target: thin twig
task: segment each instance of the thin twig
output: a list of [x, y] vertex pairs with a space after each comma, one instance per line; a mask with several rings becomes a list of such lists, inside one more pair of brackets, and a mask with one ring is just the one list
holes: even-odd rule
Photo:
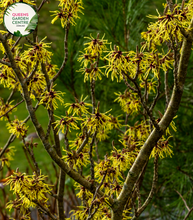
[[68, 131], [69, 130], [67, 125], [66, 130], [64, 134], [64, 141], [66, 148], [67, 151], [69, 151], [69, 142], [67, 137]]
[[[32, 161], [34, 165], [36, 174], [38, 177], [40, 174], [40, 170], [37, 162], [36, 161], [33, 150], [33, 144], [31, 140], [31, 143], [26, 143], [24, 140], [23, 143], [24, 143], [28, 153], [29, 154]], [[30, 151], [29, 144], [31, 146], [31, 150]]]
[[98, 192], [104, 181], [107, 174], [107, 172], [104, 173], [106, 174], [104, 174], [102, 179], [99, 185], [96, 189], [95, 193], [93, 197], [93, 199], [91, 203], [91, 205], [89, 209], [89, 213], [87, 219], [88, 220], [92, 219], [92, 218], [96, 212], [95, 213], [95, 209], [93, 213], [91, 213], [94, 203], [94, 201], [96, 198]]
[[25, 146], [25, 142], [23, 138], [23, 141], [24, 145], [22, 146], [23, 148], [24, 153], [28, 163], [30, 167], [33, 172], [35, 171], [35, 169], [32, 164], [28, 155], [28, 152]]
[[16, 91], [16, 85], [12, 90], [7, 100], [6, 99], [6, 103], [9, 103], [13, 96]]
[[142, 212], [144, 211], [147, 206], [151, 201], [156, 190], [156, 187], [158, 179], [158, 154], [155, 156], [154, 163], [154, 174], [153, 178], [152, 187], [148, 197], [142, 206], [139, 208], [138, 209], [134, 216], [133, 216], [132, 220], [134, 220], [139, 217]]
[[128, 78], [132, 81], [136, 88], [138, 96], [139, 96], [141, 103], [144, 109], [152, 122], [155, 128], [159, 131], [160, 131], [160, 128], [158, 124], [152, 114], [152, 112], [147, 106], [143, 99], [140, 88], [137, 82], [133, 80], [126, 74], [125, 74], [127, 77]]
[[90, 162], [91, 168], [90, 166], [91, 174], [91, 180], [94, 180], [95, 176], [94, 178], [94, 161], [92, 156], [93, 146], [93, 145], [95, 141], [97, 132], [95, 131], [93, 135], [92, 134], [92, 139], [90, 143], [90, 147], [89, 156]]
[[1, 59], [0, 58], [0, 63], [1, 63], [10, 67], [11, 67], [11, 63], [4, 61]]
[[0, 116], [0, 118], [6, 115], [19, 105], [25, 100], [22, 100], [14, 106], [5, 113], [4, 114]]
[[62, 72], [67, 62], [68, 58], [68, 36], [70, 25], [71, 24], [67, 24], [66, 28], [65, 29], [64, 45], [64, 54], [65, 52], [63, 62], [59, 70], [55, 76], [53, 77], [52, 82], [54, 82], [59, 76]]
[[78, 149], [76, 153], [78, 154], [82, 151], [84, 147], [88, 142], [91, 131], [90, 130], [87, 132], [85, 132], [86, 136], [82, 143]]
[[[6, 150], [13, 141], [15, 140], [16, 136], [17, 135], [11, 134], [7, 142], [0, 153], [0, 159], [2, 157]], [[34, 106], [34, 111], [36, 111], [37, 110], [39, 106], [39, 102], [38, 101], [35, 107]], [[26, 123], [30, 118], [29, 114], [28, 116], [24, 121], [23, 123]]]
[[47, 1], [48, 0], [42, 0], [41, 4], [40, 5], [37, 10], [38, 13], [42, 7]]
[[11, 134], [7, 142], [3, 148], [0, 152], [0, 158], [1, 158], [10, 144], [15, 140], [16, 136], [13, 134]]
[[57, 218], [45, 207], [37, 201], [35, 200], [32, 201], [37, 205], [38, 205], [38, 207], [52, 219], [55, 220], [57, 220]]
[[157, 92], [155, 98], [154, 98], [150, 108], [149, 110], [151, 113], [156, 104], [158, 100], [160, 93], [161, 82], [160, 71], [158, 75], [158, 79]]
[[182, 199], [184, 203], [186, 208], [187, 208], [188, 211], [190, 211], [190, 210], [189, 206], [188, 206], [186, 201], [180, 193], [181, 192], [179, 192], [176, 190], [175, 190], [181, 198]]
[[173, 2], [173, 0], [166, 0], [168, 6], [171, 12], [172, 13], [174, 9]]
[[169, 91], [168, 78], [169, 69], [167, 69], [167, 71], [165, 73], [165, 78], [164, 82], [165, 86], [165, 90], [166, 104], [166, 110], [167, 108], [169, 103], [170, 97]]
[[26, 82], [30, 81], [36, 72], [39, 64], [39, 61], [37, 61], [35, 67], [34, 68], [26, 79]]
[[185, 205], [186, 209], [187, 207], [188, 212], [183, 220], [186, 220], [189, 216], [192, 211], [193, 211], [193, 206], [192, 208], [188, 208], [190, 207], [188, 206], [186, 201], [180, 193], [176, 190], [175, 190], [179, 195], [183, 201]]
[[125, 83], [126, 86], [130, 89], [135, 92], [136, 92], [138, 91], [134, 88], [127, 82], [126, 77], [127, 76], [123, 71], [122, 75], [123, 73], [123, 79]]

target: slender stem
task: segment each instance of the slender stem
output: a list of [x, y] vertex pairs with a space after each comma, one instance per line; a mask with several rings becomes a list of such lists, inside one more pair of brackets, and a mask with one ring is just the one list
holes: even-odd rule
[[6, 115], [19, 105], [25, 100], [22, 100], [14, 106], [5, 113], [4, 114], [0, 116], [0, 118]]
[[158, 178], [158, 154], [157, 154], [154, 161], [154, 174], [153, 178], [152, 187], [148, 197], [144, 203], [141, 207], [140, 206], [132, 219], [133, 220], [140, 216], [140, 215], [145, 209], [151, 201], [153, 198], [154, 192], [155, 194]]
[[167, 108], [169, 103], [170, 97], [169, 91], [168, 78], [169, 69], [167, 69], [167, 71], [165, 73], [165, 78], [164, 82], [165, 86], [165, 90], [166, 104], [166, 110]]
[[91, 168], [90, 166], [91, 174], [91, 180], [94, 180], [95, 179], [94, 174], [94, 162], [92, 154], [93, 152], [93, 145], [95, 141], [97, 132], [95, 131], [93, 135], [92, 134], [92, 139], [90, 143], [90, 151], [89, 152], [90, 164]]
[[66, 28], [65, 29], [64, 45], [64, 57], [63, 62], [59, 70], [55, 76], [53, 77], [52, 81], [54, 82], [59, 76], [62, 72], [67, 62], [68, 58], [68, 36], [70, 25], [71, 24], [67, 24]]

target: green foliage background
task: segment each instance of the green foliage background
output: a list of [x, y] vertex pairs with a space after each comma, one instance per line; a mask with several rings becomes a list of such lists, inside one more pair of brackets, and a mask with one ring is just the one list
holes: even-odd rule
[[[80, 64], [77, 60], [80, 51], [83, 51], [83, 46], [86, 41], [85, 36], [91, 36], [96, 37], [98, 32], [102, 37], [105, 33], [105, 39], [119, 46], [120, 50], [135, 50], [136, 45], [140, 45], [141, 40], [140, 33], [146, 30], [147, 25], [150, 20], [146, 16], [149, 14], [156, 14], [156, 8], [161, 12], [164, 1], [156, 0], [152, 1], [148, 0], [110, 0], [84, 0], [84, 15], [80, 15], [81, 19], [77, 20], [77, 25], [70, 28], [68, 48], [69, 50], [69, 59], [64, 71], [57, 82], [58, 89], [66, 92], [64, 99], [65, 102], [74, 102], [74, 96], [80, 98], [81, 94], [88, 95], [90, 90], [89, 84], [84, 84], [82, 75], [76, 71], [80, 68]], [[172, 134], [174, 137], [171, 143], [173, 147], [174, 154], [172, 158], [166, 158], [159, 161], [159, 177], [157, 193], [151, 204], [139, 219], [166, 219], [170, 220], [175, 219], [183, 219], [187, 211], [182, 200], [175, 190], [179, 191], [187, 201], [188, 205], [191, 206], [193, 199], [192, 193], [193, 173], [193, 164], [192, 160], [193, 156], [193, 116], [192, 112], [193, 108], [193, 88], [192, 84], [193, 56], [192, 54], [190, 61], [189, 69], [181, 106], [177, 114], [179, 116], [175, 120], [177, 128], [177, 132]], [[60, 26], [59, 21], [55, 26], [50, 24], [51, 18], [49, 12], [54, 10], [57, 6], [57, 1], [51, 1], [45, 6], [40, 13], [38, 30], [40, 38], [47, 36], [47, 42], [52, 42], [52, 51], [54, 54], [53, 63], [60, 65], [62, 61], [61, 47], [63, 47], [63, 37], [64, 31]], [[112, 114], [117, 115], [121, 115], [122, 113], [117, 105], [113, 102], [115, 98], [114, 92], [120, 91], [122, 92], [126, 89], [123, 83], [112, 82], [104, 77], [102, 81], [96, 83], [96, 98], [100, 103], [100, 109], [104, 112], [112, 108]], [[20, 141], [16, 140], [13, 144], [17, 150], [14, 160], [11, 165], [12, 169], [20, 168], [25, 173], [27, 164]], [[52, 170], [51, 160], [44, 150], [40, 143], [35, 151], [37, 160], [42, 170], [48, 174], [49, 170]], [[144, 181], [141, 188], [142, 192], [142, 199], [146, 198], [151, 187], [152, 176], [153, 172], [153, 160], [150, 159]], [[104, 144], [99, 146], [99, 154], [103, 155], [111, 150], [111, 142], [115, 136], [119, 137], [116, 130], [109, 141]], [[0, 147], [3, 147], [9, 136], [8, 132], [5, 128], [6, 123], [1, 121], [0, 138]], [[158, 110], [163, 113], [165, 109], [165, 99], [162, 95], [154, 112], [154, 117], [159, 118]], [[47, 115], [46, 116], [42, 107], [37, 111], [40, 122], [46, 125], [48, 120]], [[23, 119], [28, 115], [23, 103], [18, 109], [17, 115], [19, 119]], [[9, 91], [4, 89], [0, 85], [0, 96], [4, 98], [8, 97]], [[129, 36], [128, 42], [125, 41], [124, 34], [124, 26], [127, 25]], [[56, 115], [65, 114], [64, 109], [60, 108], [56, 113]], [[169, 84], [172, 88], [172, 72], [170, 72], [170, 79]], [[15, 94], [14, 100], [19, 102], [19, 94]], [[34, 131], [32, 124], [28, 122], [30, 127], [29, 133]], [[115, 140], [116, 148], [119, 141]], [[192, 213], [188, 219], [193, 219]], [[128, 122], [132, 126], [132, 120]]]

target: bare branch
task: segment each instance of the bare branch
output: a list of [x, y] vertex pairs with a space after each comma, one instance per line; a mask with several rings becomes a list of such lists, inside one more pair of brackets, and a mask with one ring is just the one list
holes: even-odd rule
[[166, 110], [167, 108], [169, 103], [170, 97], [169, 91], [168, 78], [169, 69], [166, 70], [168, 71], [166, 71], [164, 76], [165, 76], [164, 82], [165, 86], [165, 90], [166, 104]]
[[90, 130], [87, 132], [85, 132], [86, 136], [79, 148], [76, 153], [78, 154], [82, 151], [84, 147], [88, 142], [88, 141], [91, 131]]
[[154, 161], [154, 174], [153, 178], [152, 187], [148, 197], [142, 206], [138, 208], [138, 209], [135, 215], [132, 219], [133, 220], [140, 216], [140, 215], [145, 209], [151, 201], [156, 190], [156, 187], [158, 179], [158, 154], [157, 154]]
[[173, 0], [166, 0], [168, 6], [171, 12], [172, 13], [174, 9], [173, 2]]
[[193, 39], [192, 41], [193, 31], [193, 18], [190, 23], [189, 30], [190, 38], [185, 38], [183, 42], [178, 69], [178, 80], [179, 84], [178, 87], [174, 86], [172, 96], [168, 107], [164, 115], [159, 123], [160, 130], [154, 129], [151, 133], [141, 149], [134, 163], [128, 173], [126, 180], [117, 200], [113, 206], [113, 213], [112, 218], [113, 220], [118, 219], [122, 214], [124, 205], [128, 198], [130, 197], [135, 183], [141, 170], [141, 169], [149, 158], [150, 155], [153, 148], [161, 137], [173, 119], [179, 107], [183, 92], [183, 88], [185, 80], [187, 73], [188, 62], [190, 57], [192, 45]]
[[40, 208], [42, 212], [46, 214], [53, 220], [57, 220], [57, 218], [45, 207], [37, 201], [35, 200], [32, 201], [39, 207], [39, 210]]
[[99, 185], [96, 189], [94, 196], [93, 197], [93, 201], [92, 199], [91, 205], [89, 209], [89, 213], [87, 219], [88, 220], [92, 219], [92, 218], [98, 209], [98, 208], [94, 210], [93, 214], [92, 212], [91, 214], [94, 203], [95, 200], [98, 192], [104, 181], [107, 174], [107, 172], [104, 173], [106, 174], [104, 174], [102, 179]]
[[158, 75], [158, 80], [157, 91], [156, 95], [153, 101], [149, 110], [151, 113], [156, 104], [158, 100], [160, 93], [161, 82], [160, 71]]
[[25, 100], [22, 100], [14, 106], [5, 113], [4, 114], [0, 116], [0, 118], [6, 115], [19, 105]]
[[70, 25], [71, 24], [67, 24], [66, 28], [65, 29], [64, 45], [64, 54], [65, 52], [63, 62], [59, 70], [55, 76], [53, 77], [52, 82], [54, 82], [59, 76], [62, 72], [67, 62], [68, 56], [68, 36]]
[[186, 208], [187, 208], [188, 211], [190, 211], [190, 208], [188, 206], [186, 201], [180, 193], [181, 192], [179, 192], [176, 190], [175, 190], [181, 198], [182, 199], [184, 203]]
[[193, 210], [193, 207], [192, 207], [187, 214], [183, 220], [189, 219], [188, 218], [189, 216]]
[[126, 77], [131, 80], [131, 78], [128, 78], [129, 76], [123, 72], [122, 71], [123, 76], [123, 80], [124, 80], [126, 86], [130, 89], [135, 92], [136, 92], [138, 91], [134, 88], [127, 82]]
[[0, 152], [0, 159], [2, 157], [6, 150], [13, 141], [15, 140], [16, 136], [13, 134], [11, 134], [7, 142], [3, 148]]
[[11, 67], [11, 64], [8, 62], [4, 61], [0, 59], [0, 63], [1, 63], [10, 67]]
[[42, 0], [42, 1], [37, 10], [38, 13], [42, 7], [48, 0]]
[[95, 141], [97, 132], [95, 131], [93, 135], [92, 134], [92, 139], [90, 143], [90, 149], [89, 154], [90, 164], [91, 168], [90, 166], [91, 174], [91, 180], [94, 180], [95, 179], [94, 174], [94, 161], [92, 156], [93, 146], [93, 145]]
[[[38, 60], [34, 68], [29, 75], [25, 80], [26, 82], [30, 81], [36, 72], [39, 64], [39, 62]], [[24, 81], [24, 83], [25, 83], [25, 82]]]

